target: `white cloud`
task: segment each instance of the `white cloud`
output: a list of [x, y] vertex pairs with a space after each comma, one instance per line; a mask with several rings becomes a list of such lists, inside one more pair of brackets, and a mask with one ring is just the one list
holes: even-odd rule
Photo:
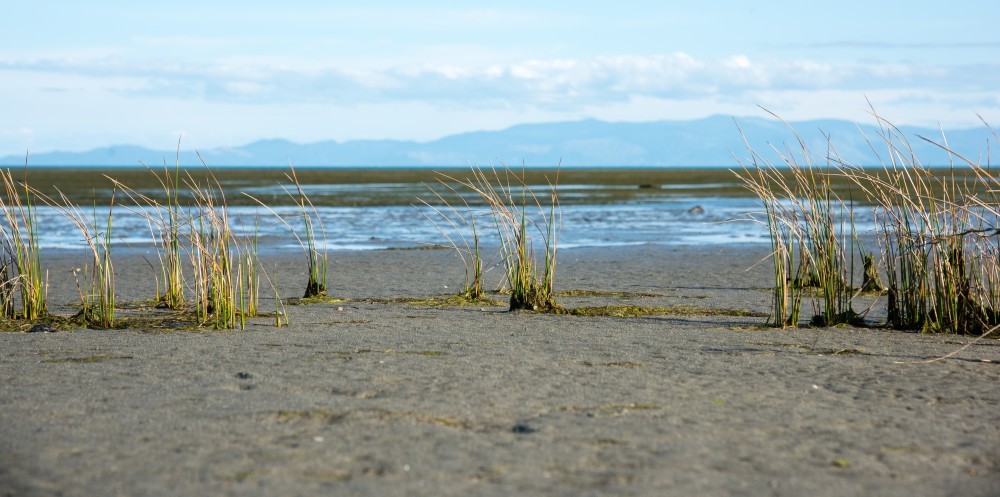
[[715, 60], [701, 60], [682, 52], [645, 56], [607, 56], [584, 59], [529, 60], [504, 65], [462, 66], [453, 64], [396, 66], [376, 69], [345, 66], [333, 60], [317, 61], [242, 58], [223, 61], [217, 64], [131, 63], [112, 57], [64, 59], [50, 58], [31, 60], [0, 59], [0, 70], [14, 70], [54, 76], [72, 75], [93, 80], [96, 86], [111, 78], [124, 78], [136, 83], [123, 90], [130, 96], [189, 98], [259, 104], [290, 102], [371, 103], [399, 101], [420, 101], [464, 105], [496, 104], [522, 106], [575, 106], [642, 97], [670, 98], [743, 95], [755, 91], [850, 89], [868, 91], [897, 88], [918, 88], [933, 90], [987, 91], [1000, 74], [1000, 63], [986, 63], [973, 67], [965, 66], [858, 63], [833, 64], [807, 60], [753, 60], [743, 54]]
[[742, 69], [744, 70], [752, 68], [752, 64], [747, 56], [741, 55], [736, 55], [724, 60], [723, 63], [724, 66], [735, 69]]
[[1000, 97], [991, 83], [1000, 77], [1000, 62], [976, 65], [840, 63], [802, 59], [761, 58], [738, 54], [722, 58], [699, 58], [684, 52], [580, 58], [529, 59], [504, 64], [495, 61], [404, 64], [376, 67], [351, 64], [339, 59], [294, 59], [269, 56], [229, 58], [210, 64], [126, 60], [114, 54], [93, 52], [39, 57], [0, 56], [0, 107], [5, 109], [6, 128], [0, 130], [0, 155], [29, 149], [78, 148], [111, 143], [137, 143], [161, 148], [176, 137], [175, 129], [185, 129], [202, 140], [201, 147], [240, 143], [274, 135], [297, 140], [376, 138], [431, 139], [450, 133], [479, 129], [497, 129], [520, 123], [589, 118], [626, 121], [699, 118], [710, 114], [759, 115], [758, 103], [790, 119], [839, 118], [866, 121], [865, 96], [871, 97], [879, 109], [899, 124], [976, 126], [975, 112], [1000, 125]]

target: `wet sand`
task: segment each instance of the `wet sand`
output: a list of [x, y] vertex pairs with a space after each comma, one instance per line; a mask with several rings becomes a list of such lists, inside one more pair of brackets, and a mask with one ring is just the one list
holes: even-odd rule
[[[330, 277], [333, 293], [350, 301], [286, 307], [292, 326], [275, 329], [268, 318], [253, 319], [245, 331], [79, 330], [54, 333], [0, 333], [0, 495], [821, 495], [1000, 495], [1000, 341], [986, 339], [948, 360], [932, 364], [899, 364], [945, 355], [972, 339], [854, 328], [776, 330], [761, 328], [764, 318], [690, 313], [629, 319], [506, 313], [502, 307], [429, 308], [391, 299], [433, 296], [456, 291], [463, 268], [446, 250], [335, 252]], [[623, 304], [767, 312], [769, 265], [747, 269], [764, 256], [763, 247], [637, 247], [562, 250], [556, 287], [624, 293], [559, 298], [566, 306]], [[54, 311], [71, 315], [76, 292], [68, 270], [84, 262], [79, 253], [50, 256], [50, 299]], [[154, 274], [136, 252], [116, 260], [121, 301], [149, 299]], [[305, 268], [300, 254], [271, 254], [265, 257], [283, 295], [294, 296], [305, 286]]]
[[[693, 197], [746, 197], [749, 193], [739, 178], [729, 167], [707, 168], [529, 168], [522, 170], [514, 166], [509, 174], [498, 164], [496, 174], [501, 183], [517, 184], [520, 177], [537, 192], [546, 192], [549, 183], [558, 180], [561, 205], [577, 204], [653, 202], [678, 196]], [[296, 169], [296, 176], [305, 187], [312, 203], [317, 206], [409, 206], [416, 202], [416, 196], [438, 205], [428, 187], [443, 179], [457, 187], [456, 183], [438, 173], [463, 182], [471, 176], [469, 168], [390, 168], [305, 167]], [[167, 203], [160, 180], [167, 174], [161, 166], [151, 171], [141, 167], [86, 168], [33, 167], [28, 169], [26, 178], [17, 168], [12, 172], [15, 179], [25, 178], [30, 185], [55, 198], [61, 192], [76, 205], [109, 205], [113, 197], [117, 204], [130, 204], [121, 190], [113, 191], [111, 177], [130, 188], [163, 204]], [[257, 199], [270, 206], [294, 205], [281, 185], [290, 186], [287, 168], [246, 168], [226, 167], [207, 169], [200, 165], [188, 165], [179, 170], [180, 197], [184, 203], [192, 185], [202, 188], [217, 184], [225, 189], [228, 206], [257, 205]], [[843, 175], [834, 174], [827, 178], [834, 191], [844, 198], [853, 198], [855, 202], [865, 202], [857, 187]], [[975, 172], [945, 168], [932, 168], [927, 173], [939, 180], [965, 176], [974, 181]], [[450, 201], [456, 200], [445, 188], [435, 188]], [[239, 194], [238, 190], [253, 191], [254, 198]], [[474, 204], [478, 199], [465, 197]]]

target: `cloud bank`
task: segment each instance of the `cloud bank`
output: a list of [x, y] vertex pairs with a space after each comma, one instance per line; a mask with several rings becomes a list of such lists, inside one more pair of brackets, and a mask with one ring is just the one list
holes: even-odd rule
[[469, 107], [498, 106], [561, 108], [624, 101], [640, 97], [679, 99], [715, 97], [740, 98], [757, 92], [851, 90], [859, 93], [895, 89], [987, 96], [996, 94], [994, 85], [1000, 76], [1000, 62], [955, 65], [890, 63], [835, 63], [810, 60], [752, 59], [741, 54], [719, 59], [700, 59], [683, 52], [652, 55], [603, 56], [586, 59], [526, 60], [514, 63], [476, 66], [416, 64], [376, 68], [352, 67], [330, 61], [283, 61], [243, 58], [208, 64], [160, 63], [142, 64], [109, 57], [92, 59], [0, 59], [0, 72], [16, 72], [44, 80], [49, 91], [73, 91], [64, 78], [79, 83], [80, 79], [122, 97], [188, 99], [246, 104], [313, 103], [357, 104], [414, 101]]

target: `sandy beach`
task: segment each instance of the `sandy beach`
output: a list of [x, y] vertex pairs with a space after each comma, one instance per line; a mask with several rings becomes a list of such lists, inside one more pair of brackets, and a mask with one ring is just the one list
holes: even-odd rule
[[[334, 252], [330, 277], [333, 295], [344, 302], [287, 306], [290, 327], [275, 328], [270, 318], [254, 318], [244, 331], [141, 329], [60, 331], [56, 333], [0, 333], [0, 496], [233, 495], [783, 495], [1000, 496], [1000, 340], [984, 339], [950, 359], [932, 364], [912, 363], [950, 353], [973, 338], [854, 328], [775, 330], [760, 327], [766, 319], [728, 311], [768, 312], [770, 265], [751, 267], [767, 253], [762, 246], [675, 247], [646, 246], [560, 250], [557, 290], [589, 290], [556, 298], [566, 306], [620, 304], [662, 306], [679, 310], [659, 317], [621, 318], [507, 313], [504, 307], [431, 307], [402, 300], [453, 293], [461, 286], [462, 266], [444, 249]], [[83, 253], [48, 253], [51, 310], [66, 316], [75, 312], [76, 289], [69, 271], [84, 262]], [[153, 272], [139, 250], [116, 257], [120, 303], [152, 298]], [[302, 254], [284, 253], [264, 256], [282, 296], [299, 296], [307, 273]]]

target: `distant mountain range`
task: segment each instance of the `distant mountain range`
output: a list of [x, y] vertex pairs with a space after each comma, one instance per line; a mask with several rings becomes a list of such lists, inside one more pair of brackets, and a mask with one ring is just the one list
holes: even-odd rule
[[[261, 140], [243, 146], [200, 150], [201, 155], [210, 166], [286, 166], [291, 163], [298, 167], [319, 166], [459, 166], [503, 162], [509, 165], [550, 166], [626, 166], [647, 167], [738, 166], [735, 156], [744, 159], [749, 157], [743, 137], [747, 137], [752, 147], [776, 163], [778, 155], [771, 148], [799, 150], [795, 137], [782, 122], [757, 118], [737, 118], [714, 116], [698, 120], [633, 123], [614, 123], [591, 120], [514, 126], [500, 131], [486, 131], [458, 134], [427, 142], [385, 140], [325, 141], [301, 144], [279, 139]], [[827, 154], [829, 136], [840, 157], [854, 164], [875, 165], [882, 163], [865, 140], [866, 135], [884, 158], [887, 146], [879, 139], [878, 128], [840, 120], [790, 122], [812, 152], [822, 157]], [[174, 164], [175, 150], [152, 150], [140, 147], [123, 145], [100, 148], [85, 152], [57, 152], [30, 154], [29, 166], [125, 166]], [[996, 141], [986, 126], [979, 128], [946, 130], [948, 146], [975, 161], [981, 158], [984, 165], [988, 141]], [[941, 142], [941, 130], [913, 127], [901, 127], [915, 154], [926, 165], [948, 165], [948, 155], [938, 147], [921, 139], [919, 135]], [[24, 164], [24, 156], [0, 157], [0, 167], [18, 167]], [[193, 151], [181, 150], [181, 165], [200, 165]]]

